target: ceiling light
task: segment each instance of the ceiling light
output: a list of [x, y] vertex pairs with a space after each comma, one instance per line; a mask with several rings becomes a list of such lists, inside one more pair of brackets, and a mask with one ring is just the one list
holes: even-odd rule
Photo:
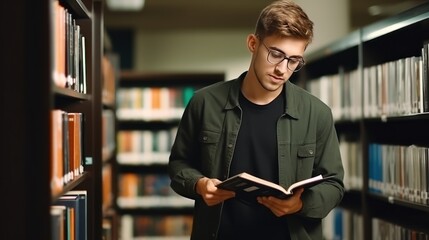
[[138, 11], [142, 9], [144, 5], [144, 1], [146, 0], [107, 0], [107, 6], [110, 10], [115, 11]]
[[379, 5], [372, 5], [374, 6], [370, 6], [368, 9], [369, 14], [372, 16], [376, 16], [381, 14], [382, 12], [382, 7]]

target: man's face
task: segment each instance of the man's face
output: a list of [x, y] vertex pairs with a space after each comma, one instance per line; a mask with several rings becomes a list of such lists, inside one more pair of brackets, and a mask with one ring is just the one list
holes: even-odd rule
[[293, 73], [293, 71], [297, 66], [301, 65], [300, 61], [303, 61], [303, 56], [306, 46], [306, 41], [297, 39], [272, 36], [260, 39], [255, 36], [254, 42], [255, 46], [253, 53], [252, 62], [256, 77], [263, 88], [268, 91], [280, 91], [282, 86], [290, 77]]

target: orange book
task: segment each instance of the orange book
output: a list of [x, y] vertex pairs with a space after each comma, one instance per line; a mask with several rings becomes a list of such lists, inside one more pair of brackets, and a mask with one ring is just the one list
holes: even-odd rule
[[67, 223], [68, 223], [67, 227], [68, 239], [74, 239], [76, 240], [87, 239], [86, 236], [87, 217], [86, 212], [87, 211], [86, 207], [85, 198], [82, 199], [81, 196], [87, 193], [78, 193], [75, 191], [69, 191], [64, 195], [59, 197], [53, 205], [65, 206], [67, 209]]
[[57, 1], [55, 4], [55, 19], [56, 17], [55, 26], [56, 29], [54, 39], [55, 37], [55, 44], [56, 52], [55, 66], [54, 81], [56, 85], [63, 88], [66, 86], [65, 67], [66, 61], [65, 57], [66, 53], [66, 43], [65, 38], [66, 30], [65, 23], [66, 11], [64, 7]]
[[112, 172], [111, 165], [104, 165], [102, 171], [102, 209], [105, 210], [109, 207], [112, 206]]
[[117, 135], [118, 135], [118, 152], [121, 153], [128, 153], [133, 151], [133, 131], [119, 131]]
[[137, 191], [138, 187], [138, 183], [139, 179], [137, 174], [131, 173], [125, 173], [121, 175], [120, 180], [120, 194], [118, 194], [122, 197], [137, 197], [138, 195]]
[[53, 195], [59, 194], [63, 190], [64, 180], [64, 170], [63, 166], [64, 162], [63, 153], [63, 122], [62, 122], [64, 111], [60, 110], [52, 110], [51, 113], [51, 155], [50, 159], [51, 165], [51, 190]]
[[70, 169], [72, 172], [72, 177], [76, 177], [81, 174], [82, 162], [82, 147], [81, 149], [82, 141], [81, 121], [82, 113], [68, 113], [69, 146], [70, 156]]
[[70, 235], [70, 240], [76, 240], [76, 215], [76, 209], [71, 207], [69, 208], [68, 208], [70, 215], [69, 227], [70, 227], [69, 231]]
[[160, 109], [161, 107], [161, 89], [159, 88], [151, 88], [152, 100], [152, 109]]

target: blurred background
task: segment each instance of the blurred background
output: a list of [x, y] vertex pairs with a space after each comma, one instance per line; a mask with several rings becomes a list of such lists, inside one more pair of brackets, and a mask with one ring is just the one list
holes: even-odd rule
[[[260, 11], [273, 0], [219, 0], [215, 1], [193, 0], [104, 0], [104, 24], [106, 29], [105, 42], [106, 50], [115, 53], [110, 56], [115, 67], [113, 73], [105, 76], [114, 76], [118, 69], [122, 70], [117, 91], [116, 118], [110, 122], [117, 122], [117, 165], [113, 165], [113, 187], [118, 207], [118, 219], [114, 219], [113, 236], [119, 228], [121, 239], [188, 239], [192, 226], [192, 211], [193, 201], [179, 196], [171, 190], [166, 169], [169, 153], [182, 112], [194, 90], [215, 82], [233, 79], [249, 68], [250, 54], [246, 46], [246, 37], [253, 32]], [[314, 23], [314, 38], [304, 57], [370, 24], [397, 14], [422, 3], [416, 0], [295, 0], [306, 12]], [[361, 98], [357, 98], [361, 84], [356, 74], [357, 70], [346, 76], [336, 93], [344, 89], [339, 96], [349, 96], [341, 100], [334, 112], [336, 120], [340, 114], [353, 115], [351, 122], [345, 121], [342, 131], [341, 146], [344, 155], [355, 160], [343, 161], [350, 176], [346, 179], [355, 179], [360, 192], [362, 185], [363, 160], [360, 147], [369, 138], [365, 136], [360, 141], [361, 122], [352, 119], [360, 114]], [[369, 235], [363, 229], [361, 214], [336, 209], [324, 222], [324, 236], [328, 239], [344, 239], [330, 237], [335, 235], [333, 229], [349, 234], [354, 231], [356, 240], [358, 235]], [[339, 80], [338, 66], [341, 57], [324, 61], [316, 66], [334, 73], [335, 80]], [[348, 64], [349, 70], [356, 69], [358, 59], [356, 47]], [[337, 108], [350, 99], [358, 103], [356, 108]], [[348, 204], [354, 204], [363, 197], [351, 194]], [[116, 78], [112, 77], [110, 88], [114, 100]], [[319, 84], [318, 79], [313, 79], [316, 87], [332, 85]], [[344, 215], [344, 219], [334, 225], [333, 215], [336, 221]], [[357, 205], [352, 208], [361, 208], [361, 199]], [[333, 91], [323, 91], [323, 95], [328, 95]], [[381, 55], [387, 55], [381, 49]], [[350, 91], [356, 86], [357, 91]]]
[[[223, 0], [212, 1], [190, 0], [106, 0], [104, 16], [104, 23], [114, 51], [120, 55], [120, 61], [121, 69], [150, 72], [225, 72], [227, 79], [235, 78], [243, 71], [247, 69], [250, 55], [246, 48], [245, 43], [247, 35], [252, 32], [257, 18], [261, 9], [271, 2], [271, 0]], [[419, 4], [424, 1], [412, 0], [302, 0], [296, 0], [308, 14], [315, 24], [315, 37], [306, 54], [332, 42], [363, 26], [405, 10]]]

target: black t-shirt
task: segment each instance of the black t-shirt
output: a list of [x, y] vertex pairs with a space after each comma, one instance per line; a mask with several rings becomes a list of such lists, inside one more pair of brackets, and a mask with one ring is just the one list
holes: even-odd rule
[[[264, 179], [278, 183], [277, 130], [277, 122], [284, 111], [285, 101], [283, 92], [277, 98], [267, 105], [257, 105], [249, 101], [241, 93], [239, 101], [243, 111], [242, 120], [234, 154], [230, 170], [230, 176], [240, 173], [244, 171]], [[234, 198], [224, 202], [218, 238], [219, 240], [238, 239], [290, 239], [286, 218], [276, 216], [267, 208], [259, 204], [251, 205], [241, 202]]]

